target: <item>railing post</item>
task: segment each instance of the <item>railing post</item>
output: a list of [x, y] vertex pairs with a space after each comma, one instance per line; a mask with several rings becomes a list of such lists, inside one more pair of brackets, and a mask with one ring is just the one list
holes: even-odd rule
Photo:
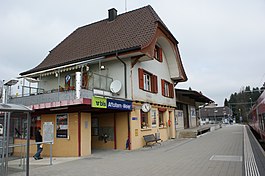
[[25, 171], [25, 166], [26, 152], [26, 144], [23, 144], [24, 155], [23, 160], [23, 171]]
[[50, 142], [50, 165], [52, 165], [52, 142]]

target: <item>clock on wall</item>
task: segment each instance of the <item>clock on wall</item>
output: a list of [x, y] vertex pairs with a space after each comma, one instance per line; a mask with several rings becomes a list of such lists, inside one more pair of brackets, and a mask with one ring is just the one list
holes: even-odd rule
[[143, 107], [141, 108], [143, 112], [149, 112], [151, 108], [151, 105], [149, 103], [145, 103], [141, 106]]

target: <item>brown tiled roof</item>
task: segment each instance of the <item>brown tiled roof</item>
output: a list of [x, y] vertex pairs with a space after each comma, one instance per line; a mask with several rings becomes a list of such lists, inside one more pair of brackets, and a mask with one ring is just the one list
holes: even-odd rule
[[118, 51], [127, 51], [135, 49], [139, 49], [143, 48], [148, 45], [151, 41], [156, 31], [159, 22], [164, 28], [173, 38], [177, 42], [176, 40], [150, 5], [145, 7], [128, 12], [117, 16], [115, 20], [111, 22], [107, 19], [78, 28], [53, 49], [48, 55], [39, 65], [32, 69], [25, 72], [21, 73], [21, 75], [25, 75], [31, 73], [63, 65], [77, 62], [90, 59], [101, 56], [105, 56], [109, 54], [113, 54]]

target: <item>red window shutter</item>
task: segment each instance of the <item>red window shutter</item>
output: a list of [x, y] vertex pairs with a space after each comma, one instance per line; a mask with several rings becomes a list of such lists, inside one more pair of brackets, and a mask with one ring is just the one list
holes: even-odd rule
[[161, 85], [162, 91], [162, 95], [165, 96], [165, 80], [161, 79]]
[[162, 62], [163, 60], [162, 48], [159, 47], [158, 54], [159, 54], [158, 58], [159, 56], [159, 61]]
[[157, 46], [155, 46], [154, 53], [154, 58], [157, 59], [157, 55], [158, 49], [157, 51]]
[[139, 68], [138, 69], [138, 73], [139, 85], [139, 89], [144, 89], [144, 82], [143, 77], [144, 73], [143, 69]]
[[169, 97], [172, 98], [174, 97], [174, 85], [173, 84], [169, 84]]
[[152, 90], [150, 90], [154, 93], [157, 93], [158, 92], [157, 83], [157, 76], [156, 75], [152, 75], [152, 84], [151, 82]]

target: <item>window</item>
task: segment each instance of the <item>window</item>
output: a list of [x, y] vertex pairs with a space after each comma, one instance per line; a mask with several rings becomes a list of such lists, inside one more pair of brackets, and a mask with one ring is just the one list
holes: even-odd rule
[[98, 136], [99, 134], [99, 127], [98, 118], [92, 118], [92, 123], [91, 127], [92, 127], [91, 133], [93, 133], [90, 135], [94, 136]]
[[68, 115], [66, 114], [60, 114], [56, 116], [56, 137], [59, 138], [68, 138]]
[[162, 48], [157, 45], [156, 44], [154, 51], [154, 58], [160, 62], [164, 61], [163, 60]]
[[138, 70], [139, 82], [139, 88], [146, 91], [154, 93], [155, 93], [159, 92], [157, 90], [157, 76], [148, 72], [143, 69], [139, 68]]
[[171, 98], [174, 98], [174, 86], [173, 84], [168, 82], [168, 81], [161, 79], [162, 93], [163, 96]]
[[159, 112], [159, 127], [161, 127], [162, 128], [166, 126], [165, 122], [164, 113], [164, 112], [167, 110], [163, 108], [162, 110], [160, 107]]
[[157, 122], [156, 111], [154, 108], [152, 111], [151, 109], [151, 114], [152, 126], [154, 129], [157, 125]]
[[144, 90], [149, 91], [151, 91], [151, 75], [145, 72], [144, 75]]
[[164, 89], [165, 95], [163, 96], [169, 97], [169, 84], [170, 83], [166, 82], [164, 84]]
[[143, 112], [141, 109], [141, 128], [144, 129], [149, 127], [148, 118], [148, 113], [147, 112]]

